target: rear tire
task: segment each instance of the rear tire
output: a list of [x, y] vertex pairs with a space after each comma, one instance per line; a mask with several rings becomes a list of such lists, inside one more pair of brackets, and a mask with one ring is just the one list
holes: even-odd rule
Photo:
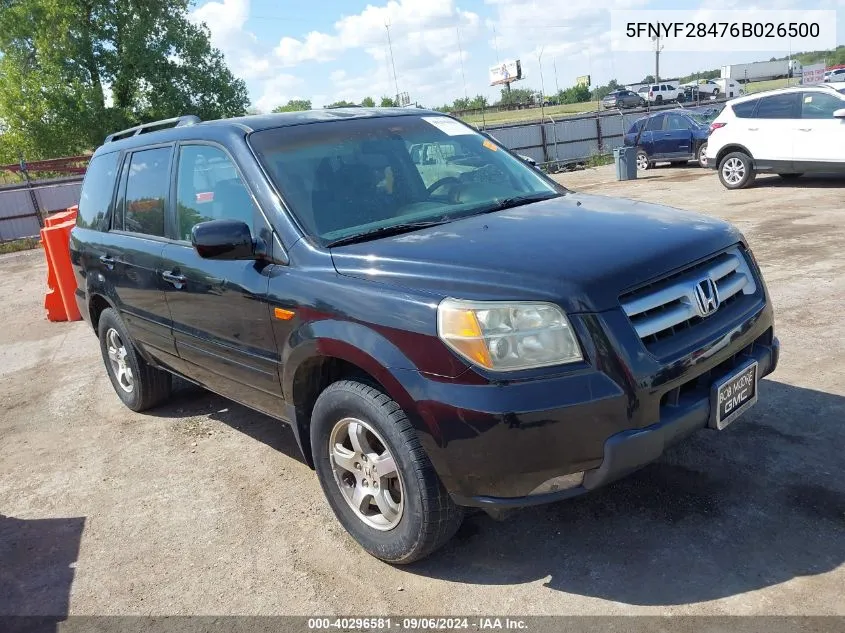
[[637, 171], [644, 171], [648, 170], [652, 166], [647, 154], [644, 150], [641, 149], [637, 151], [636, 159]]
[[697, 161], [700, 167], [705, 168], [708, 166], [707, 158], [706, 155], [707, 143], [703, 143], [699, 148], [697, 155]]
[[388, 563], [407, 564], [425, 557], [443, 545], [455, 534], [464, 516], [464, 509], [455, 504], [443, 486], [421, 445], [408, 418], [396, 402], [376, 388], [356, 381], [339, 381], [328, 386], [318, 397], [312, 413], [311, 442], [316, 469], [322, 489], [336, 517], [347, 531], [368, 553]]
[[745, 188], [753, 182], [756, 176], [751, 158], [743, 152], [731, 152], [722, 158], [719, 164], [719, 178], [723, 185], [728, 189], [738, 189]]
[[101, 313], [98, 323], [98, 332], [102, 356], [110, 379], [117, 395], [130, 410], [140, 412], [156, 406], [168, 398], [172, 389], [172, 375], [168, 372], [152, 367], [139, 355], [124, 323], [115, 309], [108, 308]]

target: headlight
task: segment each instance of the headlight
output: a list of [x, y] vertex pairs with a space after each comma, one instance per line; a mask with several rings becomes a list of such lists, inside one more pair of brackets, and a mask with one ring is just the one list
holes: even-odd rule
[[583, 357], [568, 319], [558, 307], [552, 304], [539, 302], [472, 302], [447, 298], [441, 302], [438, 308], [438, 336], [452, 349], [472, 363], [494, 371], [519, 370], [580, 361]]

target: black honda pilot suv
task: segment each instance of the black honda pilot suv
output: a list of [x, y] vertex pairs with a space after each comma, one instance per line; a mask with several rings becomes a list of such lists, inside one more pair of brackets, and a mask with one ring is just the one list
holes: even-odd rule
[[594, 489], [657, 459], [667, 446], [700, 428], [723, 429], [758, 400], [758, 380], [775, 369], [778, 358], [771, 303], [757, 264], [740, 231], [723, 221], [656, 205], [572, 192], [557, 184], [484, 134], [440, 113], [421, 110], [356, 108], [255, 116], [203, 122], [191, 115], [111, 134], [89, 162], [71, 245], [80, 309], [98, 336], [104, 363], [117, 395], [134, 412], [148, 409], [168, 398], [173, 374], [288, 423], [341, 525], [371, 554], [390, 563], [409, 563], [430, 553], [454, 535], [468, 506], [490, 511], [555, 501]]

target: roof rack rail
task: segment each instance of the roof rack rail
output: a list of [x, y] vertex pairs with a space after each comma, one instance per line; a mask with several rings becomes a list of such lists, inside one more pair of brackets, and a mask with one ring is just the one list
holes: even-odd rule
[[174, 127], [179, 127], [193, 125], [201, 122], [201, 119], [195, 115], [187, 115], [176, 117], [143, 124], [117, 132], [108, 135], [103, 143], [108, 143], [125, 138], [136, 136], [154, 129], [170, 125]]

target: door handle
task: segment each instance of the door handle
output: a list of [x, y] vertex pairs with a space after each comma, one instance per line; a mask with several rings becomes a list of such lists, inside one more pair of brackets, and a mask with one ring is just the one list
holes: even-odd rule
[[182, 289], [187, 281], [187, 278], [183, 275], [180, 274], [173, 271], [163, 271], [162, 274], [162, 278], [166, 281], [172, 284], [177, 289]]
[[753, 128], [749, 127], [748, 130], [749, 131], [757, 131], [760, 129], [756, 127]]
[[103, 255], [99, 257], [99, 261], [106, 266], [109, 270], [113, 270], [115, 265], [115, 259], [108, 255]]

